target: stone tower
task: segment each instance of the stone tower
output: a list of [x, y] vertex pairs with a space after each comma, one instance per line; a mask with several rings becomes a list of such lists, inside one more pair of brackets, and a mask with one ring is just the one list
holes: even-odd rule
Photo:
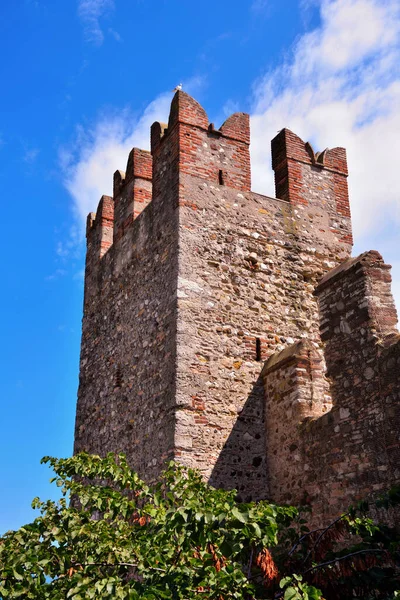
[[[305, 494], [311, 495], [320, 512], [333, 513], [372, 484], [378, 490], [400, 477], [392, 462], [400, 464], [398, 426], [400, 422], [398, 388], [400, 354], [395, 327], [396, 313], [390, 291], [390, 273], [380, 256], [373, 252], [350, 260], [352, 240], [345, 149], [337, 148], [319, 153], [286, 128], [272, 140], [272, 164], [275, 174], [276, 198], [262, 196], [250, 191], [249, 118], [245, 113], [232, 114], [218, 130], [210, 123], [202, 106], [181, 90], [173, 98], [168, 124], [154, 123], [151, 129], [151, 153], [134, 148], [129, 155], [126, 172], [115, 172], [113, 197], [102, 196], [97, 212], [88, 216], [84, 307], [80, 377], [74, 449], [92, 452], [125, 451], [133, 468], [150, 481], [156, 477], [168, 458], [199, 468], [214, 485], [238, 489], [241, 499], [271, 498], [277, 501], [299, 502]], [[324, 485], [337, 477], [333, 497], [324, 498]], [[375, 438], [368, 448], [369, 431]]]

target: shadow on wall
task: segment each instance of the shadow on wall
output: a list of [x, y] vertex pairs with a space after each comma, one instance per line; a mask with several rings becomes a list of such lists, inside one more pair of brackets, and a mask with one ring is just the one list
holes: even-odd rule
[[265, 499], [268, 495], [266, 461], [266, 443], [264, 413], [264, 390], [262, 378], [260, 374], [251, 391], [235, 423], [229, 436], [220, 453], [209, 480], [210, 484], [217, 488], [234, 489], [238, 490], [238, 500], [244, 502]]

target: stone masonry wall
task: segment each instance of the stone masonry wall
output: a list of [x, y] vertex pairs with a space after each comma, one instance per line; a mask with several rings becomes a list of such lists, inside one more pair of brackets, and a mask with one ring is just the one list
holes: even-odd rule
[[[109, 451], [122, 451], [126, 453], [133, 467], [149, 479], [153, 479], [160, 471], [166, 459], [173, 457], [176, 342], [176, 317], [178, 254], [178, 213], [176, 205], [172, 200], [177, 181], [172, 171], [163, 191], [134, 219], [137, 200], [133, 176], [125, 183], [118, 171], [113, 181], [117, 190], [115, 205], [121, 217], [117, 222], [118, 235], [112, 235], [113, 222], [109, 218], [105, 234], [101, 209], [105, 200], [100, 203], [97, 216], [89, 218], [88, 246], [85, 281], [85, 300], [82, 333], [80, 375], [75, 436], [75, 452], [83, 450], [102, 455]], [[108, 246], [101, 259], [97, 248], [106, 234]], [[107, 198], [111, 217], [112, 198]]]
[[[260, 373], [262, 360], [299, 338], [307, 336], [319, 347], [318, 314], [313, 291], [322, 274], [346, 256], [346, 249], [334, 240], [323, 222], [325, 215], [311, 209], [296, 210], [285, 202], [251, 194], [245, 194], [189, 178], [181, 177], [187, 197], [196, 200], [195, 207], [184, 207], [181, 218], [180, 272], [178, 310], [178, 400], [180, 407], [177, 429], [183, 441], [180, 450], [180, 461], [201, 468], [214, 484], [238, 489], [247, 497], [265, 497], [267, 477], [265, 461], [264, 405]], [[310, 213], [317, 232], [324, 228], [324, 235], [319, 239], [308, 227]], [[257, 357], [257, 343], [261, 353]]]
[[266, 409], [265, 422], [267, 445], [267, 454], [266, 458], [269, 481], [270, 497], [278, 502], [299, 504], [307, 499], [307, 491], [303, 481], [308, 474], [304, 454], [303, 440], [299, 439], [299, 428], [307, 419], [321, 417], [333, 408], [324, 372], [324, 363], [314, 344], [305, 338], [274, 354], [266, 361], [262, 373], [265, 392]]
[[[182, 463], [199, 468], [214, 485], [238, 489], [242, 498], [260, 498], [268, 495], [268, 476], [265, 457], [264, 401], [260, 362], [297, 339], [308, 336], [318, 351], [320, 346], [317, 305], [312, 292], [321, 276], [348, 256], [350, 252], [351, 226], [349, 216], [337, 211], [336, 204], [349, 199], [335, 196], [332, 171], [301, 163], [303, 178], [311, 190], [310, 201], [298, 205], [252, 193], [248, 189], [249, 164], [247, 122], [243, 115], [233, 115], [218, 131], [209, 126], [205, 113], [192, 99], [180, 93], [178, 106], [173, 104], [167, 136], [172, 135], [170, 127], [178, 127], [180, 231], [178, 296], [176, 455]], [[221, 169], [225, 175], [222, 183], [217, 176]], [[289, 186], [304, 184], [290, 180]]]
[[[390, 289], [390, 269], [377, 252], [371, 251], [355, 259], [349, 259], [322, 279], [316, 291], [319, 301], [321, 317], [321, 336], [324, 343], [328, 377], [333, 405], [331, 409], [320, 416], [312, 414], [311, 394], [318, 397], [316, 365], [293, 349], [292, 371], [304, 366], [310, 377], [294, 382], [293, 390], [282, 390], [282, 382], [287, 380], [289, 369], [283, 355], [269, 361], [276, 369], [264, 367], [267, 411], [277, 428], [283, 429], [284, 439], [275, 440], [271, 434], [268, 438], [272, 453], [268, 452], [269, 471], [277, 474], [273, 496], [275, 501], [299, 503], [304, 500], [311, 502], [316, 522], [326, 522], [339, 514], [351, 503], [386, 490], [400, 481], [400, 408], [399, 385], [400, 350], [399, 335], [395, 327], [397, 317]], [[304, 410], [296, 413], [289, 429], [282, 427], [283, 415], [297, 410], [299, 399]], [[285, 403], [280, 410], [279, 403]]]
[[390, 288], [390, 267], [384, 263], [378, 252], [371, 251], [347, 262], [324, 278], [316, 290], [321, 312], [321, 338], [326, 345], [325, 354], [334, 407], [332, 413], [315, 422], [311, 422], [304, 432], [306, 459], [313, 476], [309, 489], [317, 514], [336, 514], [343, 509], [343, 505], [383, 491], [400, 481], [400, 351], [399, 336], [396, 328], [397, 316]]

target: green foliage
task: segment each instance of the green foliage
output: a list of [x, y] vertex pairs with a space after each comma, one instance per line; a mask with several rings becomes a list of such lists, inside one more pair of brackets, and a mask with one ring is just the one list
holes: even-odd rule
[[292, 519], [296, 513], [295, 508], [283, 508], [267, 503], [237, 504], [234, 492], [212, 489], [204, 483], [198, 473], [172, 464], [152, 489], [130, 470], [123, 455], [114, 458], [111, 454], [104, 458], [82, 454], [66, 460], [44, 458], [55, 470], [55, 484], [60, 487], [63, 496], [59, 502], [34, 500], [33, 505], [41, 514], [34, 522], [14, 532], [8, 532], [0, 541], [0, 598], [68, 599], [75, 600], [95, 598], [159, 599], [202, 598], [253, 598], [257, 585], [251, 576], [261, 570], [253, 563], [258, 550], [277, 545], [279, 527]]
[[[293, 507], [281, 507], [265, 502], [243, 504], [236, 501], [234, 491], [216, 490], [207, 485], [197, 473], [172, 463], [155, 485], [149, 486], [130, 470], [123, 455], [102, 458], [84, 453], [69, 459], [44, 458], [55, 472], [54, 481], [63, 494], [59, 502], [34, 500], [32, 505], [41, 513], [33, 522], [0, 538], [0, 599], [80, 600], [99, 599], [159, 600], [200, 598], [206, 600], [281, 598], [285, 600], [314, 600], [331, 597], [331, 572], [340, 580], [349, 581], [349, 575], [337, 566], [343, 564], [350, 572], [350, 579], [355, 576], [345, 553], [354, 552], [352, 561], [367, 549], [371, 557], [378, 553], [382, 568], [398, 550], [398, 544], [389, 529], [379, 528], [356, 508], [324, 530], [310, 532], [301, 513]], [[339, 529], [358, 536], [356, 549], [335, 550], [334, 542], [339, 536], [331, 534]], [[362, 571], [371, 578], [370, 589], [376, 589], [376, 578], [382, 576], [375, 561], [371, 567]], [[388, 594], [383, 598], [395, 598], [398, 582], [392, 574]], [[369, 597], [346, 595], [344, 583], [340, 598]]]
[[302, 576], [295, 574], [291, 576], [286, 576], [280, 580], [279, 587], [284, 590], [283, 600], [317, 600], [322, 599], [322, 592], [316, 588], [304, 582]]
[[[372, 502], [364, 500], [353, 507], [325, 527], [310, 531], [300, 510], [290, 527], [281, 532], [279, 552], [276, 558], [280, 571], [301, 573], [304, 580], [322, 590], [325, 600], [347, 599], [356, 600], [391, 600], [395, 597], [400, 585], [400, 535], [398, 529], [382, 524], [378, 524], [370, 517], [379, 509], [395, 509], [400, 503], [400, 487], [394, 487], [383, 496]], [[399, 514], [398, 509], [391, 513], [393, 518]]]

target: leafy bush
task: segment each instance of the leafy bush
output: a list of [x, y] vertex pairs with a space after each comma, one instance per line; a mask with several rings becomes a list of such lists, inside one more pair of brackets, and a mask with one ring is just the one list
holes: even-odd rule
[[[197, 472], [172, 463], [155, 485], [149, 486], [129, 469], [124, 455], [100, 457], [83, 453], [68, 459], [43, 458], [55, 471], [54, 480], [63, 495], [58, 502], [34, 500], [32, 505], [40, 511], [40, 516], [31, 523], [0, 538], [0, 597], [5, 600], [13, 598], [62, 600], [111, 599], [145, 600], [198, 598], [204, 600], [280, 598], [287, 600], [331, 598], [368, 598], [352, 595], [358, 586], [375, 593], [385, 576], [384, 595], [370, 597], [394, 598], [395, 588], [399, 589], [396, 568], [399, 548], [397, 536], [387, 528], [379, 528], [357, 508], [343, 516], [325, 529], [309, 532], [302, 512], [293, 507], [280, 507], [265, 501], [245, 504], [237, 502], [235, 491], [216, 490], [205, 483]], [[347, 535], [356, 535], [357, 545], [335, 551], [335, 545]], [[368, 583], [365, 587], [357, 581], [357, 576]], [[332, 591], [339, 590], [341, 595], [332, 596]]]

